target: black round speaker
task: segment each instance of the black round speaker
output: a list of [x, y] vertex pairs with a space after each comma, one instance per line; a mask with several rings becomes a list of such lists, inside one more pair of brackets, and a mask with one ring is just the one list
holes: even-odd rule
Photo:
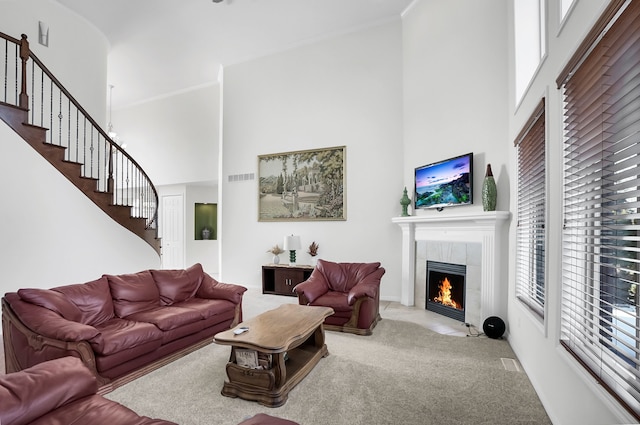
[[502, 319], [496, 316], [491, 316], [486, 319], [483, 324], [483, 330], [486, 336], [493, 339], [497, 339], [501, 337], [504, 333], [506, 329], [506, 325]]

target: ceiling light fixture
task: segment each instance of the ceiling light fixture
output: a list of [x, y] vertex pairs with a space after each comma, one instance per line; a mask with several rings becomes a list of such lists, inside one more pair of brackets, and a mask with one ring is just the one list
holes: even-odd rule
[[111, 139], [124, 149], [126, 149], [126, 144], [118, 137], [117, 133], [113, 130], [112, 115], [112, 92], [115, 85], [109, 85], [110, 89], [109, 100], [109, 116], [108, 131], [107, 133]]
[[108, 130], [108, 134], [112, 139], [116, 137], [117, 135], [113, 129], [112, 118], [112, 93], [114, 86], [115, 85], [109, 85], [110, 89], [109, 100], [109, 117]]

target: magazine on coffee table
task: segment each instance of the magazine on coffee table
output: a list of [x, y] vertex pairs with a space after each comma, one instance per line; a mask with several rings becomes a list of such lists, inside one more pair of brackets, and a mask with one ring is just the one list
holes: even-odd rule
[[240, 349], [236, 348], [235, 350], [236, 362], [238, 366], [240, 366], [254, 369], [258, 367], [258, 356], [256, 350], [246, 349]]

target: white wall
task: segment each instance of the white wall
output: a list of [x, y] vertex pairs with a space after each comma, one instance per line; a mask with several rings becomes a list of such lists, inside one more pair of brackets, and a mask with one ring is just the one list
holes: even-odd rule
[[[399, 215], [402, 192], [402, 123], [401, 22], [397, 21], [225, 68], [223, 88], [224, 99], [222, 176], [220, 186], [222, 223], [221, 256], [221, 279], [253, 287], [261, 286], [261, 266], [272, 261], [267, 249], [282, 242], [284, 236], [293, 233], [301, 236], [303, 250], [298, 252], [297, 263], [310, 264], [310, 256], [305, 252], [312, 241], [319, 243], [319, 257], [334, 261], [357, 262], [380, 261], [387, 271], [382, 281], [381, 294], [383, 298], [399, 300], [400, 291], [400, 229], [391, 223], [391, 217]], [[257, 155], [346, 145], [346, 221], [294, 222], [257, 222], [258, 180], [228, 183], [227, 176], [236, 174], [257, 173]]]
[[[3, 201], [0, 210], [0, 233], [3, 247], [0, 262], [3, 277], [0, 283], [0, 293], [14, 291], [22, 287], [47, 287], [82, 282], [100, 277], [104, 273], [132, 272], [152, 267], [159, 267], [159, 257], [148, 244], [113, 221], [6, 125], [0, 121], [0, 191]], [[27, 34], [32, 48], [44, 63], [99, 122], [104, 117], [106, 101], [106, 64], [107, 46], [106, 39], [91, 26], [53, 1], [41, 0], [21, 0], [0, 2], [0, 31], [17, 38], [23, 33]], [[50, 41], [48, 49], [37, 44], [38, 20], [46, 21], [50, 27]]]
[[[449, 0], [433, 1], [417, 0], [403, 16], [403, 20], [309, 45], [226, 68], [224, 84], [224, 132], [222, 169], [217, 168], [217, 127], [208, 127], [186, 137], [180, 124], [192, 121], [197, 108], [204, 108], [200, 125], [217, 112], [217, 93], [185, 93], [181, 107], [170, 109], [161, 98], [148, 110], [135, 113], [135, 106], [114, 114], [114, 123], [137, 158], [164, 184], [184, 183], [185, 201], [191, 204], [206, 196], [197, 190], [193, 198], [187, 188], [188, 182], [216, 180], [221, 175], [219, 213], [222, 217], [221, 279], [255, 287], [260, 285], [260, 267], [272, 257], [265, 251], [291, 232], [301, 235], [305, 247], [314, 240], [320, 244], [320, 258], [339, 261], [381, 261], [387, 270], [382, 287], [383, 299], [400, 299], [400, 231], [389, 220], [400, 213], [399, 200], [404, 186], [412, 187], [415, 166], [470, 151], [475, 152], [475, 205], [469, 209], [481, 209], [479, 191], [486, 163], [491, 163], [498, 183], [498, 209], [515, 211], [516, 170], [513, 140], [542, 96], [547, 95], [549, 189], [548, 202], [548, 289], [546, 323], [540, 323], [514, 298], [514, 254], [509, 257], [509, 340], [555, 424], [591, 424], [635, 422], [559, 346], [561, 190], [562, 164], [561, 98], [555, 86], [555, 78], [600, 13], [607, 0], [578, 1], [562, 28], [555, 5], [548, 6], [548, 55], [520, 105], [514, 106], [512, 2], [507, 0]], [[0, 227], [4, 249], [0, 261], [3, 277], [0, 288], [4, 292], [27, 286], [48, 287], [92, 279], [104, 273], [119, 273], [159, 266], [159, 259], [147, 245], [105, 216], [5, 125], [0, 123], [0, 190], [3, 194]], [[227, 183], [227, 175], [257, 171], [257, 155], [340, 145], [347, 145], [347, 222], [257, 223], [257, 181]], [[36, 52], [90, 112], [106, 116], [106, 41], [91, 27], [50, 0], [0, 1], [0, 31], [16, 37], [27, 32]], [[134, 132], [126, 135], [130, 115], [147, 122], [172, 124], [148, 139]], [[51, 46], [45, 49], [36, 44], [38, 19], [51, 26]], [[170, 170], [165, 161], [186, 147], [180, 140], [193, 140], [197, 146]], [[298, 253], [299, 263], [309, 262], [305, 250]], [[512, 220], [510, 242], [516, 241]], [[195, 252], [193, 259], [212, 255]]]
[[0, 281], [0, 294], [26, 287], [46, 288], [96, 279], [105, 273], [135, 272], [142, 269], [159, 267], [159, 257], [149, 245], [137, 236], [125, 229], [109, 217], [72, 184], [9, 127], [0, 120], [0, 190], [3, 200], [3, 206], [0, 210], [0, 231], [3, 246], [0, 262], [3, 277]]
[[[182, 195], [184, 202], [184, 256], [185, 268], [197, 263], [202, 264], [204, 271], [217, 278], [219, 271], [219, 239], [213, 240], [196, 240], [194, 227], [195, 225], [195, 203], [218, 203], [218, 199], [217, 186], [203, 185], [166, 185], [157, 187], [160, 200], [163, 196]], [[163, 212], [161, 208], [159, 212], [159, 219], [162, 224]]]
[[[156, 186], [159, 196], [182, 194], [185, 203], [184, 216], [184, 233], [185, 237], [184, 254], [186, 268], [199, 261], [207, 273], [216, 276], [219, 268], [218, 240], [194, 240], [194, 203], [218, 203], [219, 145], [219, 129], [220, 91], [218, 83], [169, 95], [112, 111], [112, 123], [118, 136], [126, 146], [126, 150], [142, 167]], [[118, 89], [114, 87], [114, 99]], [[162, 210], [158, 212], [162, 220]]]
[[[114, 129], [126, 145], [126, 149], [142, 167], [156, 186], [197, 182], [208, 182], [215, 185], [218, 177], [219, 154], [219, 84], [212, 85], [198, 88], [127, 107], [114, 110], [112, 118]], [[116, 97], [118, 88], [114, 87], [113, 97]]]
[[414, 169], [419, 166], [470, 152], [474, 152], [474, 206], [446, 209], [440, 213], [434, 210], [418, 211], [419, 215], [453, 213], [463, 208], [470, 210], [482, 209], [481, 188], [487, 164], [490, 163], [498, 187], [497, 210], [507, 210], [509, 206], [509, 192], [512, 180], [508, 171], [507, 111], [507, 0], [472, 1], [458, 0], [454, 1], [417, 1], [404, 13], [403, 20], [404, 132], [404, 158], [403, 177], [410, 194], [414, 184]]
[[[547, 264], [545, 321], [542, 322], [514, 297], [515, 267], [510, 267], [510, 277], [508, 325], [510, 329], [509, 341], [528, 374], [554, 424], [594, 424], [637, 423], [634, 419], [599, 386], [559, 344], [560, 332], [561, 274], [562, 184], [562, 96], [555, 83], [557, 76], [597, 19], [608, 1], [602, 0], [576, 2], [563, 27], [560, 22], [558, 4], [549, 5], [547, 30], [548, 54], [534, 78], [520, 105], [513, 105], [515, 97], [513, 79], [510, 80], [509, 129], [509, 141], [514, 140], [542, 97], [546, 97], [547, 147]], [[509, 142], [510, 165], [509, 174], [516, 176], [516, 151]], [[514, 176], [511, 200], [511, 211], [516, 211], [516, 193], [517, 187]], [[515, 244], [515, 222], [511, 221], [510, 245]], [[513, 76], [513, 42], [510, 46], [510, 76]], [[512, 249], [509, 264], [515, 265], [515, 254]], [[510, 20], [514, 10], [510, 6]]]
[[[53, 0], [5, 0], [0, 3], [0, 31], [19, 40], [22, 33], [26, 34], [32, 51], [70, 92], [99, 124], [103, 123], [106, 112], [106, 92], [107, 54], [108, 44], [106, 38], [91, 25]], [[49, 25], [49, 47], [44, 47], [38, 43], [38, 21], [42, 21]]]
[[186, 221], [187, 230], [186, 253], [186, 257], [187, 267], [197, 262], [201, 263], [205, 271], [216, 278], [219, 274], [219, 240], [195, 240], [195, 203], [218, 203], [217, 187], [189, 185], [186, 189], [187, 214]]

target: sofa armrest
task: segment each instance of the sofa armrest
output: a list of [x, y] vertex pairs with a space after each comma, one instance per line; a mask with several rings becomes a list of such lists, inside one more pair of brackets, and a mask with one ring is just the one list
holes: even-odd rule
[[2, 409], [0, 409], [0, 422], [4, 425], [18, 425], [27, 424], [41, 416], [59, 407], [79, 399], [96, 393], [98, 387], [96, 379], [92, 373], [87, 369], [79, 359], [72, 357], [65, 357], [41, 363], [25, 370], [0, 376], [0, 400], [2, 400]]
[[201, 284], [196, 293], [196, 297], [211, 299], [222, 299], [230, 301], [237, 305], [242, 303], [243, 294], [248, 289], [239, 285], [219, 282], [206, 273], [204, 275]]
[[354, 305], [357, 299], [364, 297], [377, 298], [382, 276], [386, 273], [384, 268], [378, 268], [378, 269], [364, 278], [359, 282], [349, 291], [348, 298], [348, 305]]
[[93, 339], [101, 333], [95, 327], [76, 322], [72, 322], [59, 317], [53, 317], [45, 321], [43, 321], [34, 325], [34, 330], [44, 336], [59, 340], [73, 342], [88, 341]]
[[313, 302], [318, 298], [328, 292], [329, 286], [323, 274], [316, 269], [314, 270], [306, 281], [300, 283], [293, 288], [293, 291], [297, 294], [301, 304], [309, 304]]
[[[97, 376], [95, 355], [89, 342], [85, 340], [71, 341], [46, 336], [26, 325], [12, 308], [8, 299], [13, 299], [17, 308], [21, 305], [15, 301], [16, 294], [7, 293], [2, 300], [2, 321], [3, 331], [2, 335], [4, 345], [6, 373], [19, 371], [45, 360], [67, 356], [79, 357], [85, 365]], [[51, 324], [41, 325], [50, 327], [55, 326], [55, 318], [56, 314], [42, 307], [35, 307], [44, 311], [51, 320]], [[103, 336], [98, 332], [92, 341], [95, 341]], [[27, 346], [19, 342], [14, 347], [14, 341], [27, 341]], [[56, 334], [55, 329], [49, 332]], [[103, 385], [102, 379], [98, 384]]]
[[43, 336], [63, 341], [79, 342], [92, 339], [99, 335], [99, 331], [95, 327], [63, 318], [60, 314], [45, 308], [20, 301], [11, 303], [16, 316], [23, 324], [33, 331]]

